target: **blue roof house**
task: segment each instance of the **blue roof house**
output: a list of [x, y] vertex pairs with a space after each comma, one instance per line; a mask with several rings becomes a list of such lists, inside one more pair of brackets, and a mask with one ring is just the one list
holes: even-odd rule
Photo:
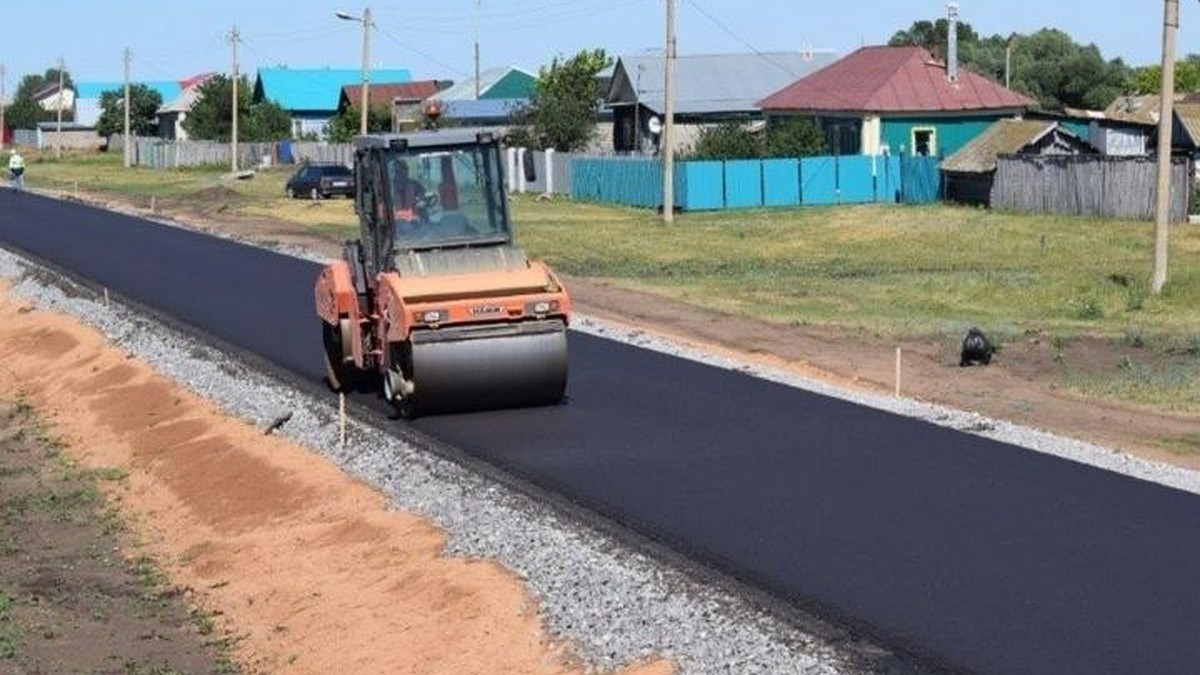
[[[284, 67], [258, 69], [254, 90], [253, 101], [274, 101], [292, 116], [292, 137], [311, 135], [323, 136], [325, 126], [337, 113], [340, 96], [343, 86], [361, 84], [363, 72], [359, 69], [296, 69]], [[412, 80], [408, 69], [376, 69], [369, 71], [370, 84], [386, 84], [405, 83]]]
[[[124, 82], [75, 82], [74, 87], [76, 92], [75, 97], [75, 122], [92, 128], [97, 124], [102, 112], [100, 101], [102, 93], [109, 91], [117, 91], [123, 95], [124, 87]], [[175, 99], [181, 92], [180, 82], [175, 81], [151, 81], [147, 82], [134, 82], [130, 84], [141, 84], [159, 93], [164, 103]]]

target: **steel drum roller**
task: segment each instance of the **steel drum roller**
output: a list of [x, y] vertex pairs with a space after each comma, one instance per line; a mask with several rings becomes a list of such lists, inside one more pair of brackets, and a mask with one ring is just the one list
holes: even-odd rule
[[483, 328], [414, 332], [412, 338], [412, 379], [415, 385], [411, 401], [418, 412], [543, 405], [556, 403], [564, 396], [567, 377], [567, 340], [565, 326], [561, 321], [541, 321]]

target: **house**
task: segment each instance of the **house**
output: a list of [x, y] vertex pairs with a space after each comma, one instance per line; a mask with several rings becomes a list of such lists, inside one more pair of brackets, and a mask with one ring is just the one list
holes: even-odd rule
[[[371, 84], [368, 88], [368, 104], [371, 109], [390, 111], [393, 131], [409, 130], [417, 128], [421, 125], [423, 118], [423, 102], [441, 90], [451, 86], [452, 82], [444, 80], [422, 80], [403, 83], [389, 83]], [[362, 88], [361, 84], [343, 86], [337, 109], [339, 114], [350, 108], [356, 109], [361, 105]]]
[[52, 112], [63, 111], [64, 119], [70, 119], [74, 109], [75, 93], [69, 86], [64, 86], [60, 95], [58, 82], [48, 82], [32, 92], [30, 98], [45, 111]]
[[181, 91], [171, 99], [164, 99], [164, 103], [157, 111], [159, 126], [159, 137], [169, 140], [185, 140], [189, 137], [183, 124], [188, 114], [201, 96], [200, 87], [215, 75], [210, 72], [193, 76], [180, 82]]
[[[293, 137], [322, 136], [326, 125], [336, 115], [343, 86], [362, 83], [363, 72], [358, 69], [295, 69], [284, 67], [260, 68], [257, 72], [252, 101], [273, 101], [289, 113], [292, 120]], [[399, 83], [412, 81], [408, 69], [375, 69], [368, 71], [368, 82]]]
[[515, 66], [508, 66], [488, 69], [481, 72], [478, 77], [469, 78], [439, 92], [436, 97], [442, 102], [484, 99], [488, 100], [507, 99], [528, 99], [536, 89], [537, 76]]
[[425, 101], [427, 105], [435, 100], [442, 107], [441, 124], [455, 126], [502, 126], [510, 124], [512, 113], [526, 106], [536, 89], [537, 77], [531, 73], [515, 66], [506, 66], [484, 70], [476, 77], [469, 78], [439, 92]]
[[1023, 115], [1035, 102], [989, 79], [965, 69], [943, 64], [922, 47], [865, 46], [824, 68], [794, 82], [762, 99], [759, 105], [768, 117], [801, 115], [815, 117], [828, 134], [834, 154], [891, 154], [938, 156], [953, 154], [998, 119]]
[[997, 157], [1001, 155], [1060, 155], [1095, 154], [1095, 149], [1058, 121], [1027, 119], [1002, 119], [995, 122], [941, 162], [945, 195], [949, 201], [986, 206], [990, 204], [992, 188], [997, 166]]
[[[756, 102], [789, 83], [831, 64], [836, 58], [832, 52], [805, 51], [801, 52], [768, 52], [745, 54], [677, 55], [675, 64], [673, 110], [677, 148], [688, 147], [705, 126], [731, 121], [761, 120], [763, 114]], [[656, 146], [665, 110], [665, 62], [663, 56], [651, 54], [624, 55], [599, 76], [609, 79], [604, 102], [612, 112], [613, 151], [621, 152], [641, 151]]]
[[1174, 123], [1172, 133], [1172, 145], [1175, 150], [1186, 152], [1195, 159], [1200, 160], [1200, 101], [1194, 102], [1184, 99], [1184, 101], [1174, 104], [1173, 109]]
[[[75, 83], [75, 121], [81, 124], [89, 126], [96, 126], [103, 111], [100, 104], [101, 95], [107, 91], [115, 91], [122, 95], [124, 90], [124, 82], [79, 82]], [[170, 101], [179, 95], [181, 88], [180, 82], [174, 81], [148, 81], [134, 84], [141, 84], [159, 93], [163, 101]]]

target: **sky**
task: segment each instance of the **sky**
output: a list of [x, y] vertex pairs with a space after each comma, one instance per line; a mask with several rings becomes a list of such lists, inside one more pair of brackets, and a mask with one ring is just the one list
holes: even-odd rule
[[[240, 72], [248, 73], [265, 66], [360, 68], [362, 55], [362, 23], [335, 18], [338, 10], [361, 17], [364, 7], [323, 0], [175, 0], [167, 4], [137, 0], [61, 0], [36, 11], [5, 11], [0, 59], [5, 69], [5, 91], [10, 97], [21, 77], [54, 66], [60, 57], [75, 81], [122, 81], [124, 49], [130, 49], [133, 81], [179, 80], [196, 73], [231, 71], [232, 51], [228, 34], [237, 26]], [[556, 57], [570, 57], [583, 49], [602, 48], [610, 55], [663, 52], [666, 29], [666, 0], [414, 0], [371, 4], [374, 26], [369, 58], [373, 67], [407, 68], [415, 79], [465, 80], [474, 74], [474, 44], [479, 42], [481, 67], [516, 66], [535, 72]], [[857, 5], [801, 0], [675, 0], [678, 55], [817, 49], [844, 55], [863, 45], [880, 44], [918, 20], [935, 20], [947, 14], [944, 0], [858, 0]], [[1129, 66], [1158, 63], [1162, 55], [1163, 3], [1156, 0], [958, 0], [960, 18], [982, 36], [1030, 33], [1046, 27], [1061, 29], [1079, 44], [1095, 44], [1106, 59], [1121, 57]], [[1176, 55], [1200, 53], [1200, 4], [1181, 0]]]

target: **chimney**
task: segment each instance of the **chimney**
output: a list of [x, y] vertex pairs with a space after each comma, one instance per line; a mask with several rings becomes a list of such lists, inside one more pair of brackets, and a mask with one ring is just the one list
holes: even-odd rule
[[947, 4], [948, 18], [947, 65], [947, 78], [951, 84], [956, 83], [958, 76], [957, 29], [958, 17], [958, 3], [951, 2]]

